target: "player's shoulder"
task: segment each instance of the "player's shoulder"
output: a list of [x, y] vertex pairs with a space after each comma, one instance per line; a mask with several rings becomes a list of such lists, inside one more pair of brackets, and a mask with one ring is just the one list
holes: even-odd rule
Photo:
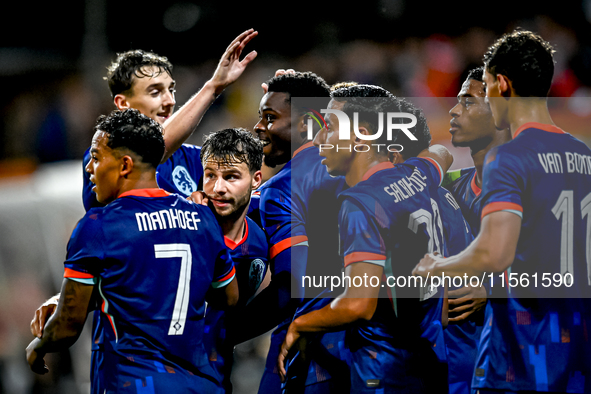
[[441, 186], [449, 189], [453, 189], [453, 187], [459, 183], [461, 183], [466, 180], [471, 180], [476, 172], [476, 168], [474, 166], [465, 168], [452, 170], [448, 171], [445, 175]]
[[267, 239], [266, 235], [264, 231], [254, 220], [247, 216], [246, 215], [246, 220], [248, 228], [249, 234], [249, 238], [253, 237], [252, 238], [257, 240], [257, 242], [263, 242], [267, 243]]

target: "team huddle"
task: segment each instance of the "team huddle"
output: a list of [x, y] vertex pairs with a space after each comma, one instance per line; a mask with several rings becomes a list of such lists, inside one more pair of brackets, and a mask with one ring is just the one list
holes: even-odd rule
[[[589, 340], [591, 273], [591, 149], [552, 123], [546, 102], [554, 71], [553, 48], [538, 35], [521, 29], [502, 36], [484, 54], [484, 65], [471, 71], [458, 94], [458, 102], [449, 112], [452, 145], [469, 148], [475, 166], [448, 172], [454, 158], [444, 146], [433, 144], [424, 111], [409, 100], [398, 97], [381, 87], [354, 82], [330, 84], [313, 72], [281, 71], [264, 83], [258, 121], [252, 132], [240, 127], [209, 133], [201, 147], [184, 144], [216, 97], [239, 78], [257, 54], [253, 51], [241, 59], [244, 48], [258, 33], [251, 29], [238, 36], [226, 49], [212, 78], [176, 112], [171, 63], [164, 57], [138, 50], [121, 53], [108, 70], [107, 79], [117, 110], [98, 118], [90, 148], [85, 152], [83, 200], [87, 213], [77, 224], [68, 244], [61, 292], [37, 309], [30, 328], [36, 337], [27, 348], [27, 360], [34, 373], [47, 373], [43, 355], [67, 348], [78, 339], [89, 312], [93, 312], [91, 393], [230, 393], [234, 346], [273, 330], [259, 393], [591, 393], [591, 344]], [[383, 285], [391, 277], [433, 278], [446, 276], [491, 278], [478, 285], [401, 287]], [[559, 278], [562, 286], [510, 286], [516, 275], [545, 278]], [[342, 276], [351, 280], [336, 288], [305, 286], [304, 278]], [[270, 179], [263, 180], [262, 163], [271, 168], [282, 166]], [[384, 133], [381, 114], [400, 114], [386, 119], [391, 127]], [[350, 285], [366, 277], [377, 279], [377, 284]], [[504, 278], [508, 286], [499, 286], [492, 278]], [[301, 106], [297, 98], [314, 98]]]

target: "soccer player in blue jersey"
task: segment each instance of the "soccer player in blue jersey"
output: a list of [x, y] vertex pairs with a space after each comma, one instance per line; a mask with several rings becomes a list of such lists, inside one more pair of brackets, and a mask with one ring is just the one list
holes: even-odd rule
[[[159, 186], [168, 191], [187, 196], [198, 189], [203, 173], [199, 156], [199, 147], [183, 143], [191, 134], [199, 124], [206, 111], [223, 90], [238, 79], [257, 54], [253, 51], [240, 60], [243, 49], [258, 33], [251, 28], [241, 34], [232, 41], [221, 58], [212, 78], [205, 83], [201, 90], [187, 101], [178, 111], [174, 112], [176, 83], [172, 73], [172, 65], [167, 58], [154, 53], [140, 50], [132, 50], [119, 54], [116, 60], [109, 67], [106, 79], [115, 105], [118, 109], [134, 108], [163, 125], [165, 132], [166, 151], [157, 172], [157, 179]], [[83, 199], [85, 210], [98, 205], [92, 191], [92, 187], [85, 172], [84, 180]], [[89, 154], [87, 150], [83, 161], [84, 167], [89, 160]]]
[[497, 128], [510, 128], [513, 140], [490, 150], [485, 160], [480, 234], [463, 253], [445, 259], [427, 254], [412, 271], [418, 275], [479, 275], [490, 271], [492, 293], [487, 304], [486, 317], [472, 384], [473, 391], [481, 393], [546, 392], [567, 392], [582, 393], [591, 391], [591, 345], [587, 338], [587, 328], [591, 323], [589, 299], [589, 282], [591, 197], [591, 149], [555, 125], [547, 108], [547, 94], [550, 88], [554, 69], [553, 48], [538, 35], [528, 31], [518, 30], [499, 38], [484, 56], [486, 92]]
[[[92, 383], [93, 392], [139, 393], [148, 391], [156, 393], [173, 392], [218, 393], [223, 391], [215, 379], [202, 343], [206, 293], [210, 303], [233, 305], [238, 301], [238, 289], [235, 279], [235, 268], [224, 243], [222, 231], [211, 210], [158, 188], [155, 173], [165, 148], [161, 126], [133, 109], [111, 113], [98, 119], [91, 147], [92, 161], [87, 165], [98, 201], [109, 205], [90, 210], [79, 222], [69, 242], [61, 294], [56, 311], [49, 320], [41, 338], [35, 338], [27, 348], [27, 358], [32, 370], [38, 373], [48, 372], [43, 360], [44, 354], [68, 348], [78, 338], [96, 296], [101, 303], [100, 310], [108, 323], [101, 326], [104, 346], [99, 385]], [[210, 286], [217, 290], [209, 292]]]
[[[333, 176], [344, 176], [350, 188], [340, 194], [339, 234], [341, 255], [344, 259], [346, 277], [359, 279], [370, 278], [371, 285], [347, 285], [343, 293], [323, 308], [298, 316], [290, 326], [278, 362], [281, 373], [285, 375], [285, 365], [291, 348], [314, 333], [347, 330], [346, 339], [351, 352], [351, 392], [447, 392], [447, 368], [443, 346], [442, 320], [444, 316], [443, 290], [422, 294], [419, 287], [392, 289], [381, 285], [383, 276], [410, 276], [412, 257], [429, 250], [445, 254], [450, 250], [465, 247], [471, 237], [459, 208], [451, 203], [454, 197], [439, 187], [444, 172], [452, 163], [451, 155], [437, 146], [429, 149], [431, 137], [422, 111], [379, 87], [367, 85], [357, 85], [336, 90], [327, 109], [343, 111], [352, 119], [355, 112], [359, 116], [358, 133], [369, 136], [375, 135], [378, 128], [378, 113], [405, 113], [415, 115], [416, 125], [409, 129], [416, 141], [408, 140], [401, 130], [394, 133], [392, 142], [387, 140], [387, 133], [373, 142], [369, 150], [363, 139], [352, 133], [348, 139], [339, 139], [339, 118], [332, 113], [326, 116], [326, 125], [313, 141], [321, 150], [327, 172]], [[386, 146], [396, 143], [404, 147], [402, 151], [391, 152]], [[422, 151], [425, 158], [415, 157]]]
[[[450, 124], [450, 132], [452, 136], [452, 144], [457, 147], [469, 147], [475, 167], [447, 172], [442, 185], [450, 191], [461, 208], [463, 216], [469, 224], [475, 237], [478, 233], [480, 226], [480, 209], [483, 165], [486, 153], [491, 149], [511, 139], [510, 129], [496, 129], [489, 104], [485, 102], [485, 85], [483, 81], [483, 66], [470, 71], [457, 96], [458, 102], [449, 112], [452, 117]], [[449, 317], [449, 324], [444, 333], [448, 352], [450, 393], [469, 393], [477, 351], [481, 333], [486, 302], [486, 289], [481, 286], [475, 287], [467, 286], [459, 289], [450, 289], [448, 293]]]
[[[118, 55], [117, 60], [111, 64], [106, 77], [115, 105], [118, 109], [134, 108], [164, 126], [166, 149], [156, 175], [159, 186], [167, 191], [187, 196], [197, 189], [203, 174], [200, 156], [200, 148], [183, 143], [198, 125], [208, 108], [224, 89], [238, 79], [248, 65], [256, 56], [256, 52], [251, 52], [240, 61], [242, 51], [247, 43], [259, 33], [250, 29], [241, 34], [233, 40], [224, 53], [212, 78], [204, 84], [201, 90], [176, 112], [174, 112], [175, 101], [174, 96], [176, 83], [172, 76], [172, 65], [166, 58], [153, 53], [140, 50], [128, 51]], [[31, 324], [31, 330], [34, 336], [41, 336], [45, 322], [54, 309], [57, 302], [57, 295], [49, 300], [37, 310]], [[88, 173], [84, 171], [82, 196], [85, 209], [103, 205], [96, 200]], [[85, 153], [83, 163], [84, 169], [90, 160], [90, 148]]]
[[[268, 267], [268, 243], [264, 232], [247, 214], [252, 191], [260, 186], [262, 176], [261, 171], [263, 152], [261, 143], [247, 130], [234, 128], [214, 132], [207, 136], [201, 150], [201, 155], [204, 172], [203, 191], [223, 231], [225, 242], [236, 268], [236, 275], [241, 299], [234, 311], [244, 307], [254, 296], [262, 282]], [[206, 311], [204, 345], [219, 382], [224, 386], [227, 393], [232, 391], [230, 379], [234, 345], [226, 337], [226, 311], [211, 305]]]
[[[259, 389], [259, 393], [277, 393], [281, 391], [281, 383], [276, 364], [279, 348], [296, 309], [317, 296], [322, 289], [302, 289], [301, 276], [321, 270], [339, 272], [342, 265], [337, 253], [336, 196], [344, 186], [344, 179], [330, 177], [320, 163], [321, 159], [311, 141], [306, 144], [308, 110], [301, 108], [292, 109], [292, 97], [320, 98], [321, 103], [313, 103], [317, 112], [329, 102], [330, 88], [323, 79], [311, 72], [295, 72], [276, 76], [266, 82], [267, 91], [261, 99], [259, 110], [260, 121], [254, 126], [254, 132], [263, 143], [264, 161], [270, 167], [284, 164], [280, 171], [260, 188], [260, 204], [261, 220], [269, 238], [272, 277], [270, 283], [249, 305], [238, 313], [236, 322], [251, 321], [256, 323], [233, 332], [237, 343], [277, 327], [273, 333], [266, 365]], [[305, 386], [313, 386], [319, 390], [343, 383], [341, 379], [332, 379], [348, 369], [341, 354], [343, 347], [342, 335], [327, 336], [310, 346], [324, 356], [323, 361], [317, 358], [298, 368], [298, 386], [302, 392]], [[332, 243], [335, 248], [325, 248]], [[335, 220], [324, 220], [327, 216]]]
[[484, 159], [489, 150], [510, 140], [511, 136], [509, 128], [499, 129], [495, 126], [490, 106], [485, 100], [485, 85], [483, 81], [483, 66], [470, 71], [457, 96], [458, 102], [449, 112], [452, 118], [450, 124], [451, 142], [456, 147], [469, 147], [474, 166], [465, 169], [450, 171], [446, 174], [443, 185], [452, 192], [458, 203], [475, 236], [477, 235], [480, 227], [480, 206]]

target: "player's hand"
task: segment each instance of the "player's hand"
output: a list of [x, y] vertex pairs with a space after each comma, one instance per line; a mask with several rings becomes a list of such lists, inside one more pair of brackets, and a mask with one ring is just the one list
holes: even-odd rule
[[218, 64], [216, 71], [211, 79], [216, 89], [216, 95], [221, 94], [224, 89], [238, 79], [242, 74], [248, 65], [257, 57], [257, 51], [252, 51], [241, 60], [240, 57], [244, 48], [252, 39], [258, 35], [258, 32], [250, 29], [242, 33], [231, 42], [222, 56]]
[[40, 338], [42, 336], [45, 324], [49, 318], [54, 312], [57, 306], [59, 298], [59, 294], [56, 295], [48, 300], [38, 308], [35, 312], [33, 320], [31, 322], [30, 328], [33, 335]]
[[433, 276], [434, 272], [436, 268], [436, 265], [445, 259], [436, 253], [434, 254], [426, 254], [415, 267], [412, 272], [412, 275], [417, 276], [425, 277], [425, 278], [429, 275]]
[[291, 324], [288, 329], [286, 336], [281, 346], [277, 363], [278, 369], [282, 383], [286, 381], [286, 368], [287, 360], [292, 356], [294, 352], [300, 345], [302, 339], [301, 335], [295, 328], [294, 324]]
[[[295, 74], [295, 70], [293, 69], [286, 69], [288, 70], [282, 69], [277, 69], [275, 73], [275, 77], [286, 74]], [[262, 83], [262, 85], [261, 86], [265, 95], [268, 91], [268, 86], [266, 83]]]
[[30, 367], [32, 371], [38, 374], [44, 374], [50, 371], [44, 361], [44, 354], [38, 353], [35, 349], [39, 342], [38, 337], [30, 343], [26, 349], [26, 357]]
[[457, 323], [463, 321], [472, 315], [480, 311], [485, 307], [487, 299], [487, 294], [486, 289], [482, 286], [473, 287], [469, 286], [465, 286], [465, 287], [453, 290], [449, 290], [448, 294], [449, 316], [447, 321]]
[[206, 194], [202, 191], [194, 191], [188, 198], [187, 196], [187, 200], [194, 202], [194, 203], [206, 206], [208, 205], [209, 200]]

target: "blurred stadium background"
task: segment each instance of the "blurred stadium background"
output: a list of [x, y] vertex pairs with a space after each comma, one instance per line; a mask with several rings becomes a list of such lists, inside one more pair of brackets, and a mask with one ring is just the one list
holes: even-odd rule
[[[259, 85], [281, 67], [316, 72], [329, 82], [354, 81], [381, 85], [399, 96], [420, 98], [426, 109], [434, 141], [449, 145], [449, 110], [468, 70], [480, 64], [484, 50], [501, 34], [520, 27], [536, 31], [557, 48], [551, 110], [557, 124], [591, 145], [591, 0], [567, 1], [556, 3], [497, 1], [416, 2], [409, 0], [367, 0], [355, 7], [308, 1], [281, 3], [171, 1], [159, 3], [100, 0], [66, 0], [59, 2], [11, 2], [2, 5], [3, 20], [0, 29], [0, 285], [0, 393], [86, 393], [89, 389], [89, 327], [71, 351], [46, 357], [52, 373], [41, 377], [29, 372], [23, 351], [32, 338], [28, 326], [35, 309], [60, 288], [66, 243], [76, 222], [84, 213], [81, 201], [82, 168], [80, 160], [90, 141], [95, 118], [114, 109], [103, 75], [118, 51], [141, 48], [167, 56], [174, 66], [178, 108], [211, 76], [224, 49], [236, 35], [251, 26], [260, 32], [247, 48], [260, 54], [240, 80], [216, 101], [189, 142], [199, 145], [205, 132], [239, 126], [252, 129], [257, 120], [258, 103], [263, 93]], [[234, 375], [235, 393], [256, 393], [268, 343], [264, 337], [238, 347]], [[471, 165], [468, 149], [454, 149], [456, 168]]]

